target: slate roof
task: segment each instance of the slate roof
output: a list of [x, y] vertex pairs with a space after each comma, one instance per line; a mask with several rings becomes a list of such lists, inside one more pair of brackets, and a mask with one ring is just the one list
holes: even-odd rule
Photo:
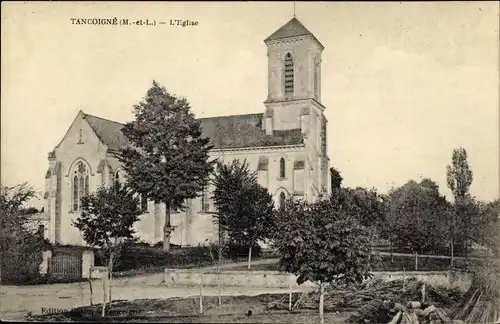
[[[266, 135], [264, 130], [262, 130], [262, 122], [263, 114], [246, 114], [244, 115], [238, 115], [215, 117], [203, 118], [199, 119], [203, 130], [203, 136], [210, 138], [210, 143], [215, 149], [222, 148], [262, 147], [269, 146], [294, 145], [303, 144], [303, 137], [300, 129], [282, 130], [275, 130], [272, 135]], [[120, 123], [87, 114], [85, 114], [85, 118], [101, 141], [109, 147], [107, 148], [115, 151], [130, 145], [121, 130], [124, 125]]]
[[127, 146], [128, 146], [128, 142], [121, 130], [124, 125], [118, 122], [86, 114], [84, 118], [85, 118], [96, 134], [102, 142], [108, 146], [108, 149], [114, 150], [118, 150]]
[[281, 39], [298, 36], [309, 35], [313, 36], [316, 41], [322, 46], [324, 46], [316, 38], [297, 18], [293, 17], [293, 18], [267, 38], [266, 37], [265, 42], [273, 40]]
[[294, 17], [284, 25], [267, 38], [266, 41], [298, 36], [305, 35], [313, 35], [298, 19]]
[[262, 124], [263, 114], [247, 114], [245, 115], [238, 115], [204, 118], [200, 119], [201, 125], [203, 129], [203, 135], [211, 139], [211, 144], [216, 148], [262, 147], [267, 146], [289, 145], [302, 144], [303, 138], [300, 129], [295, 129], [280, 131], [274, 131], [272, 135], [266, 135], [264, 130], [262, 130]]

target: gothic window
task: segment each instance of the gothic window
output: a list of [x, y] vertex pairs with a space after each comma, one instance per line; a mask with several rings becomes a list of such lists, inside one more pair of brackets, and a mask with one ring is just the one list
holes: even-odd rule
[[209, 203], [209, 199], [208, 195], [207, 188], [205, 187], [202, 192], [201, 199], [201, 211], [204, 212], [208, 212], [210, 207]]
[[285, 95], [290, 96], [288, 95], [293, 95], [294, 91], [294, 62], [291, 54], [289, 53], [285, 56], [284, 65], [284, 85]]
[[280, 160], [280, 178], [283, 179], [285, 178], [285, 160], [286, 159], [282, 158]]
[[281, 192], [279, 198], [280, 203], [280, 207], [282, 210], [285, 206], [286, 201], [286, 197], [284, 192]]
[[73, 210], [77, 211], [81, 209], [81, 199], [85, 196], [89, 194], [89, 173], [87, 168], [81, 160], [77, 165], [73, 173]]

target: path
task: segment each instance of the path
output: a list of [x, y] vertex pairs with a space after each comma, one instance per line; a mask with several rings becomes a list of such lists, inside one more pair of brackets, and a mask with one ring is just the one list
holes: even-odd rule
[[[4, 320], [15, 319], [22, 319], [30, 311], [34, 314], [42, 314], [42, 308], [69, 309], [90, 304], [90, 296], [89, 283], [54, 284], [27, 286], [0, 286], [0, 319]], [[133, 277], [113, 279], [112, 300], [128, 300], [150, 298], [163, 298], [193, 296], [199, 296], [199, 287], [188, 287], [176, 288], [161, 286], [164, 277], [163, 273], [157, 273]], [[274, 293], [288, 291], [287, 289], [265, 288], [238, 288], [222, 287], [222, 295], [256, 295], [264, 293]], [[102, 303], [102, 280], [94, 280], [93, 285], [93, 303]], [[218, 295], [218, 287], [205, 287], [203, 295], [214, 296]], [[262, 264], [276, 262], [278, 259], [267, 259], [254, 261], [252, 264]], [[247, 264], [245, 262], [221, 265], [224, 269], [236, 267]], [[202, 268], [208, 270], [218, 268], [215, 266]]]

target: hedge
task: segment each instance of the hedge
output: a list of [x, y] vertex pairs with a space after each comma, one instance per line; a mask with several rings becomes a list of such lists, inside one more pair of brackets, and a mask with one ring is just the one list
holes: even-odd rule
[[[143, 268], [160, 266], [172, 268], [182, 268], [196, 266], [204, 266], [213, 265], [218, 259], [218, 246], [214, 244], [210, 246], [201, 246], [180, 248], [180, 247], [175, 248], [169, 252], [163, 252], [161, 241], [157, 245], [161, 247], [137, 245], [127, 246], [122, 250], [114, 267], [114, 271], [119, 272]], [[235, 261], [248, 257], [248, 246], [230, 245], [223, 246], [223, 258]], [[103, 257], [99, 250], [95, 254], [95, 266], [105, 266]], [[260, 257], [261, 253], [261, 249], [258, 245], [252, 248], [252, 258]]]

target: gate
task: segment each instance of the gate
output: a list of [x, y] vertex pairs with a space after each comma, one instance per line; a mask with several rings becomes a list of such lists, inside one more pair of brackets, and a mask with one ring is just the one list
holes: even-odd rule
[[64, 251], [66, 252], [55, 252], [51, 259], [50, 264], [50, 274], [52, 278], [66, 280], [74, 280], [82, 278], [82, 254], [77, 252], [73, 251], [73, 253]]

